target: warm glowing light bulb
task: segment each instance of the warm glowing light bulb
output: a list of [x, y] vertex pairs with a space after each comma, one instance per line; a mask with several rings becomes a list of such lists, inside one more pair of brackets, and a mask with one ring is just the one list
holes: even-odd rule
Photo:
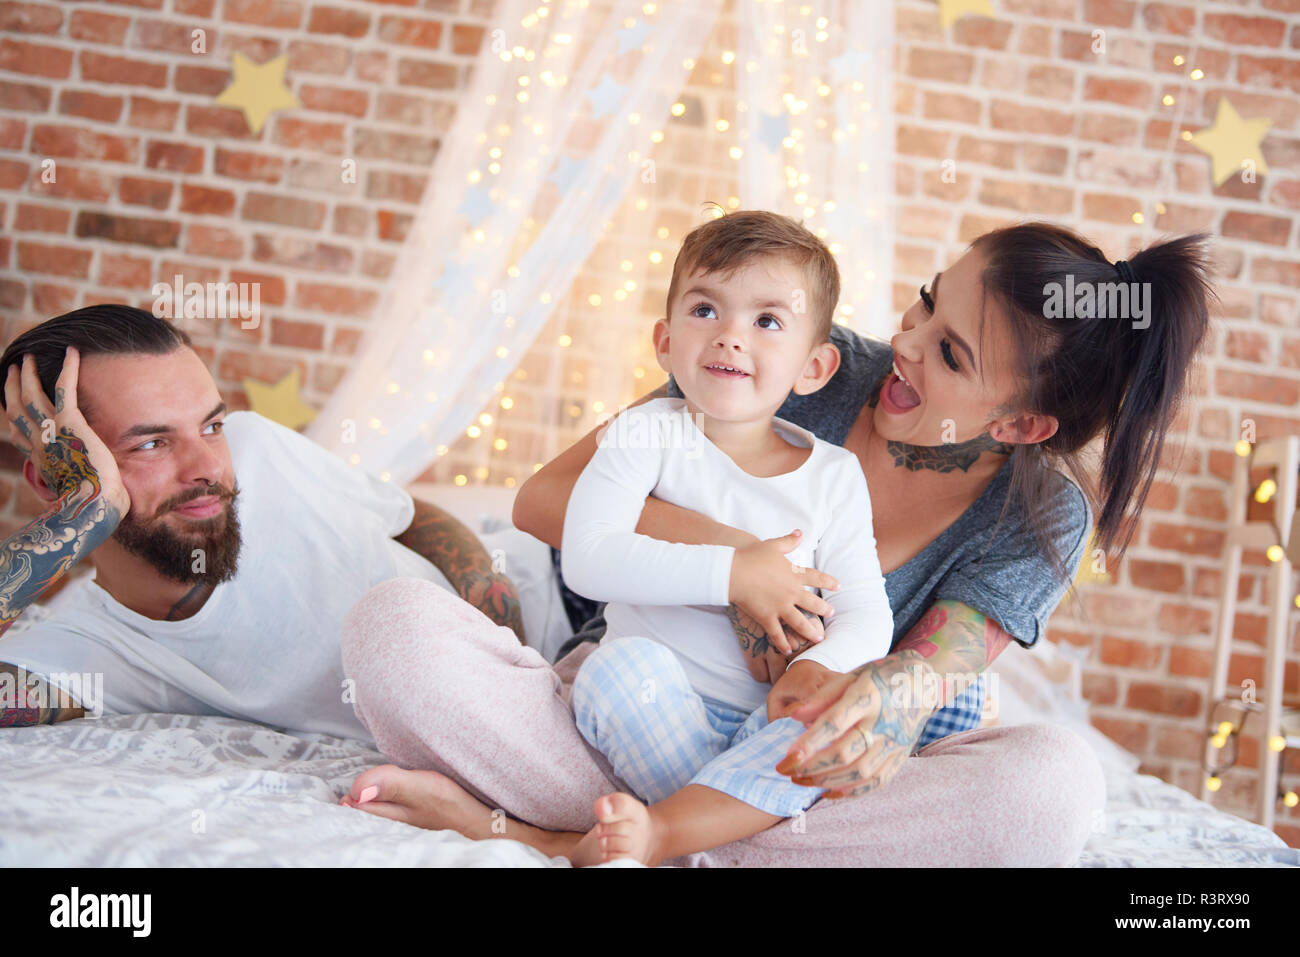
[[459, 474], [454, 477], [454, 484], [458, 486], [463, 486], [467, 484], [468, 478], [463, 474]]
[[482, 434], [480, 428], [476, 425], [471, 425], [466, 429], [467, 435], [472, 438], [477, 438]]
[[1226, 735], [1232, 733], [1234, 726], [1232, 722], [1228, 721], [1221, 721], [1218, 726], [1217, 733], [1220, 735]]
[[1271, 562], [1280, 562], [1285, 556], [1285, 550], [1279, 545], [1272, 545], [1266, 550], [1266, 555]]
[[1283, 802], [1288, 808], [1293, 808], [1300, 804], [1300, 796], [1294, 791], [1287, 791], [1283, 797]]
[[1269, 745], [1270, 749], [1276, 752], [1280, 752], [1284, 750], [1286, 746], [1286, 740], [1284, 736], [1279, 735], [1275, 735], [1269, 738]]
[[1271, 500], [1277, 489], [1277, 484], [1275, 480], [1271, 478], [1267, 478], [1261, 482], [1254, 494], [1255, 501], [1259, 503], [1264, 504]]
[[1205, 782], [1208, 790], [1212, 792], [1217, 792], [1221, 786], [1221, 779], [1216, 776], [1210, 776]]
[[1223, 735], [1219, 734], [1212, 737], [1211, 742], [1214, 748], [1221, 749], [1226, 746], [1227, 738]]
[[1252, 446], [1250, 442], [1244, 439], [1237, 441], [1234, 447], [1234, 451], [1238, 456], [1243, 457], [1249, 456], [1251, 451]]

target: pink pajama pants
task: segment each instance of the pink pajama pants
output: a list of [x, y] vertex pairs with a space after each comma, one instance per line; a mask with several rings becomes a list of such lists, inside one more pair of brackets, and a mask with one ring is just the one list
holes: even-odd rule
[[[344, 673], [356, 682], [356, 711], [383, 753], [401, 767], [436, 770], [450, 777], [490, 807], [549, 830], [585, 831], [594, 826], [593, 801], [621, 787], [604, 758], [579, 735], [569, 703], [569, 689], [582, 660], [596, 645], [582, 645], [554, 667], [476, 609], [431, 582], [399, 578], [371, 588], [346, 617], [341, 638]], [[817, 802], [802, 818], [786, 820], [755, 836], [668, 863], [690, 866], [1068, 866], [1076, 860], [1106, 799], [1101, 766], [1089, 745], [1071, 730], [1051, 723], [974, 729], [938, 740], [908, 759], [890, 784], [861, 798]]]

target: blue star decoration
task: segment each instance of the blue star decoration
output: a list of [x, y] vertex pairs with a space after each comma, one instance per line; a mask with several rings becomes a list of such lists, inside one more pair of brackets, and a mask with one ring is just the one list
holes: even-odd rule
[[557, 159], [555, 168], [548, 178], [546, 182], [554, 183], [562, 193], [568, 193], [581, 175], [586, 165], [586, 160], [576, 159], [562, 154]]
[[783, 147], [783, 141], [789, 134], [789, 126], [788, 117], [785, 113], [771, 114], [762, 111], [759, 115], [759, 123], [758, 138], [770, 152], [779, 152]]
[[444, 292], [453, 287], [463, 279], [472, 275], [472, 270], [468, 269], [464, 263], [454, 260], [448, 260], [440, 276], [432, 285]]
[[466, 191], [463, 200], [455, 212], [468, 220], [472, 228], [475, 228], [495, 211], [495, 202], [491, 199], [489, 190], [484, 186], [470, 186]]
[[592, 118], [598, 118], [615, 112], [628, 87], [614, 82], [610, 75], [607, 71], [601, 77], [597, 87], [584, 93], [592, 106]]
[[643, 21], [638, 20], [631, 26], [617, 32], [619, 43], [616, 56], [620, 56], [631, 50], [641, 50], [644, 46], [645, 38], [649, 35], [650, 30]]

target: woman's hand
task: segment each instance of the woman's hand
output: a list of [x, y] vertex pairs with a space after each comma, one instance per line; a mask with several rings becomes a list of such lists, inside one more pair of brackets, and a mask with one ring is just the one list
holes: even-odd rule
[[[816, 642], [802, 636], [783, 624], [784, 632], [792, 650], [787, 654], [778, 651], [769, 641], [766, 633], [756, 620], [733, 603], [728, 608], [727, 614], [741, 648], [747, 668], [754, 679], [766, 683], [775, 683], [784, 673], [790, 660]], [[801, 609], [819, 642], [824, 636], [824, 625], [820, 617]]]
[[785, 625], [808, 641], [820, 641], [822, 636], [808, 621], [805, 612], [828, 617], [833, 613], [833, 606], [806, 586], [838, 590], [840, 584], [830, 575], [816, 569], [795, 567], [784, 555], [800, 545], [801, 532], [797, 530], [788, 535], [736, 549], [731, 571], [729, 600], [757, 622], [773, 646], [784, 655], [793, 650], [786, 636]]
[[79, 352], [68, 346], [55, 390], [53, 408], [40, 383], [34, 358], [30, 355], [23, 356], [20, 373], [17, 365], [10, 365], [4, 385], [6, 412], [9, 421], [11, 440], [33, 463], [47, 486], [59, 497], [88, 501], [101, 494], [116, 511], [119, 519], [128, 513], [130, 502], [114, 457], [88, 424], [77, 406], [77, 381], [79, 370]]
[[890, 782], [909, 757], [927, 722], [936, 709], [932, 698], [926, 707], [927, 696], [910, 692], [937, 678], [922, 655], [910, 649], [867, 664], [854, 672], [829, 678], [808, 702], [788, 715], [809, 725], [776, 769], [797, 784], [827, 789], [829, 798], [861, 796]]

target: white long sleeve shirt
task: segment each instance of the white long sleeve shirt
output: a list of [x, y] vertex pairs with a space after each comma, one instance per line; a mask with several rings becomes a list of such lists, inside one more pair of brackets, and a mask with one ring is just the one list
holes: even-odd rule
[[771, 686], [751, 677], [726, 612], [734, 547], [664, 542], [635, 532], [647, 494], [697, 512], [766, 540], [802, 529], [802, 543], [786, 556], [794, 563], [833, 574], [842, 588], [824, 593], [836, 612], [827, 624], [825, 639], [799, 655], [841, 673], [887, 655], [893, 638], [893, 618], [875, 546], [869, 491], [857, 457], [782, 419], [773, 418], [773, 427], [792, 444], [813, 449], [799, 469], [780, 475], [759, 478], [743, 470], [699, 430], [681, 398], [664, 398], [622, 411], [600, 435], [597, 451], [577, 481], [567, 507], [561, 551], [562, 573], [571, 590], [605, 603], [606, 641], [642, 635], [670, 647], [681, 662], [694, 689], [705, 698], [747, 712], [763, 705]]

